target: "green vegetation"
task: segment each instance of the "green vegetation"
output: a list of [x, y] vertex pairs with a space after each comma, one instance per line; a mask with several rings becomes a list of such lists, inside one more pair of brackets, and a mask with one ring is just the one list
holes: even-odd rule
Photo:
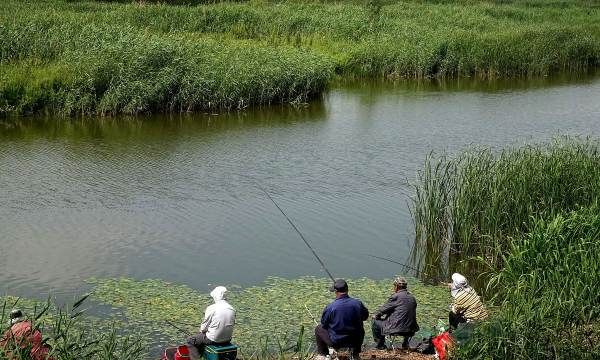
[[502, 309], [488, 322], [477, 328], [472, 339], [459, 349], [456, 357], [466, 359], [600, 359], [600, 296], [598, 291], [600, 282], [600, 208], [594, 206], [558, 216], [551, 220], [535, 220], [531, 232], [514, 240], [510, 246], [504, 268], [495, 275], [492, 280], [498, 291], [496, 300]]
[[478, 149], [468, 151], [458, 157], [430, 156], [423, 171], [418, 176], [413, 207], [416, 235], [412, 258], [422, 268], [424, 277], [444, 276], [449, 272], [458, 271], [467, 274], [485, 293], [494, 310], [490, 319], [477, 327], [472, 338], [460, 346], [454, 357], [464, 359], [595, 359], [600, 356], [600, 301], [598, 286], [600, 279], [600, 189], [600, 143], [596, 140], [561, 138], [549, 143], [502, 150]]
[[482, 1], [354, 1], [346, 2], [298, 0], [278, 1], [255, 0], [243, 2], [166, 1], [171, 4], [199, 4], [192, 6], [153, 4], [149, 1], [129, 3], [55, 0], [35, 1], [5, 0], [0, 10], [0, 114], [58, 113], [67, 115], [194, 111], [212, 109], [239, 109], [259, 104], [304, 102], [319, 94], [336, 74], [345, 78], [357, 76], [403, 78], [476, 76], [486, 78], [545, 75], [559, 71], [582, 71], [597, 66], [600, 58], [600, 11], [595, 2], [524, 0], [490, 2]]
[[[81, 359], [98, 360], [133, 360], [146, 358], [146, 346], [141, 338], [119, 334], [115, 326], [103, 328], [98, 321], [88, 318], [83, 322], [81, 316], [84, 311], [80, 308], [86, 297], [76, 301], [72, 307], [59, 308], [53, 305], [49, 300], [45, 303], [5, 296], [0, 299], [0, 335], [9, 330], [8, 319], [11, 308], [20, 308], [31, 323], [33, 329], [41, 331], [43, 338], [43, 343], [50, 347], [48, 354], [51, 358], [58, 360], [77, 360]], [[0, 348], [0, 359], [19, 360], [31, 360], [31, 345], [23, 347], [14, 341], [9, 340], [4, 348]]]
[[[443, 155], [429, 157], [423, 171], [419, 173], [415, 186], [416, 191], [412, 208], [415, 225], [416, 237], [412, 254], [415, 261], [427, 276], [434, 278], [447, 278], [449, 270], [467, 273], [479, 273], [501, 269], [514, 238], [528, 232], [532, 226], [532, 217], [548, 219], [562, 213], [600, 202], [600, 143], [595, 140], [582, 140], [571, 138], [559, 138], [549, 143], [506, 149], [496, 152], [487, 148], [473, 149], [453, 158]], [[478, 283], [487, 283], [485, 277]]]
[[[81, 316], [77, 306], [72, 309], [59, 309], [48, 304], [5, 296], [0, 301], [5, 303], [0, 319], [4, 325], [10, 309], [16, 307], [23, 309], [30, 319], [37, 317], [36, 325], [48, 339], [48, 344], [52, 345], [58, 360], [69, 359], [139, 359], [158, 352], [166, 346], [181, 343], [188, 336], [181, 331], [192, 333], [197, 331], [202, 319], [205, 307], [212, 303], [210, 296], [183, 285], [172, 284], [161, 280], [137, 280], [122, 278], [118, 279], [90, 279], [90, 283], [94, 286], [91, 297], [96, 304], [111, 306], [102, 318], [85, 315]], [[319, 322], [322, 308], [334, 298], [328, 290], [330, 280], [303, 276], [298, 279], [269, 278], [264, 285], [245, 288], [229, 286], [229, 300], [238, 312], [234, 340], [239, 346], [243, 358], [259, 359], [288, 358], [292, 355], [301, 360], [313, 351], [315, 318]], [[419, 299], [418, 318], [423, 332], [431, 331], [441, 315], [445, 318], [445, 310], [450, 300], [447, 288], [424, 285], [415, 279], [409, 279], [409, 290]], [[348, 281], [351, 288], [351, 295], [360, 298], [370, 310], [374, 310], [386, 301], [391, 291], [391, 280], [374, 280], [363, 278]], [[96, 357], [82, 357], [85, 351], [93, 351]], [[368, 330], [366, 342], [372, 341]], [[365, 322], [366, 330], [371, 326]], [[154, 344], [149, 349], [148, 342]], [[0, 360], [4, 358], [0, 351]]]
[[[329, 280], [310, 277], [304, 277], [290, 280], [272, 277], [263, 285], [242, 289], [230, 286], [231, 294], [228, 299], [237, 310], [237, 323], [234, 341], [241, 346], [242, 354], [246, 357], [263, 357], [267, 354], [295, 348], [299, 344], [309, 348], [314, 341], [314, 318], [318, 321], [325, 305], [332, 300], [332, 293], [328, 291]], [[173, 344], [183, 340], [186, 336], [166, 322], [170, 321], [190, 332], [195, 332], [202, 319], [204, 308], [212, 302], [209, 296], [183, 285], [175, 285], [159, 280], [101, 279], [90, 281], [96, 286], [92, 296], [97, 301], [111, 305], [116, 317], [139, 334], [152, 337], [162, 342]], [[448, 290], [442, 287], [425, 285], [415, 280], [409, 280], [409, 289], [419, 300], [417, 317], [423, 330], [430, 330], [437, 323], [439, 315], [445, 319], [447, 307], [450, 301]], [[373, 280], [364, 278], [349, 281], [351, 295], [360, 298], [370, 310], [374, 310], [386, 301], [391, 291], [391, 280]], [[365, 342], [371, 342], [370, 334]]]

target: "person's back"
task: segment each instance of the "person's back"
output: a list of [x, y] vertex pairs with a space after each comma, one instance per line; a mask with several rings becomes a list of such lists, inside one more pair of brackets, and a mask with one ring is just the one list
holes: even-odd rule
[[206, 330], [206, 337], [210, 340], [216, 343], [223, 343], [228, 342], [232, 339], [235, 322], [235, 309], [224, 299], [222, 294], [218, 294], [220, 296], [214, 297], [215, 303], [207, 307], [206, 314], [210, 314], [204, 319], [201, 328], [204, 326]]
[[456, 312], [461, 314], [467, 321], [471, 321], [484, 320], [487, 316], [487, 312], [480, 298], [474, 289], [470, 288], [466, 288], [459, 291], [454, 299], [453, 308]]
[[360, 300], [352, 298], [348, 296], [348, 284], [342, 279], [338, 279], [330, 289], [336, 293], [336, 299], [325, 307], [321, 319], [321, 323], [315, 327], [315, 338], [318, 355], [316, 360], [323, 360], [329, 353], [328, 347], [336, 348], [347, 347], [352, 348], [353, 355], [356, 359], [361, 351], [364, 333], [363, 321], [368, 319], [369, 314], [367, 309]]
[[352, 298], [346, 294], [341, 296], [327, 306], [323, 313], [322, 322], [324, 328], [327, 329], [333, 343], [338, 344], [343, 344], [354, 339], [360, 334], [364, 335], [363, 321], [368, 318], [368, 313], [360, 300]]
[[408, 332], [415, 332], [419, 330], [416, 316], [417, 302], [414, 296], [404, 288], [393, 294], [389, 300], [389, 304], [393, 307], [390, 314], [388, 316], [388, 320], [384, 329], [384, 334], [389, 335]]
[[4, 349], [7, 355], [11, 355], [11, 350], [18, 348], [25, 349], [23, 348], [31, 347], [30, 352], [31, 359], [36, 360], [44, 360], [48, 359], [49, 348], [43, 342], [43, 337], [41, 333], [38, 329], [34, 329], [30, 321], [24, 320], [22, 312], [19, 310], [13, 310], [10, 315], [11, 327], [5, 332], [0, 340], [0, 348]]
[[458, 273], [454, 273], [452, 276], [452, 283], [448, 283], [453, 301], [449, 315], [449, 323], [451, 328], [457, 328], [460, 323], [468, 322], [472, 322], [485, 319], [487, 316], [487, 312], [480, 298], [472, 287], [468, 283], [467, 279], [462, 275]]
[[222, 286], [217, 286], [210, 294], [215, 303], [206, 308], [203, 321], [198, 334], [187, 338], [187, 344], [190, 351], [190, 357], [195, 360], [202, 355], [205, 345], [211, 345], [227, 343], [231, 341], [233, 334], [236, 313], [234, 309], [225, 299], [227, 289]]
[[403, 348], [408, 348], [410, 339], [419, 329], [416, 316], [417, 302], [414, 296], [408, 291], [406, 279], [399, 277], [394, 280], [393, 289], [395, 290], [386, 303], [382, 305], [374, 315], [373, 319], [372, 330], [377, 349], [385, 349], [385, 335], [404, 336]]

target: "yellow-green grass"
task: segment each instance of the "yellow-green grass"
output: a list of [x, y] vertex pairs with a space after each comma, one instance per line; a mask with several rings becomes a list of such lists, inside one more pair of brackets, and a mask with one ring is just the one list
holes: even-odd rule
[[[224, 2], [186, 6], [164, 4], [51, 0], [39, 1], [6, 0], [0, 9], [0, 112], [18, 114], [45, 111], [68, 113], [128, 113], [194, 110], [212, 108], [243, 108], [249, 105], [306, 101], [320, 93], [336, 74], [343, 77], [463, 77], [476, 76], [484, 78], [546, 75], [558, 71], [584, 71], [597, 65], [600, 58], [600, 10], [595, 2], [573, 1], [525, 1], [503, 2], [464, 1], [427, 2], [417, 1], [271, 1]], [[21, 76], [31, 71], [36, 76]]]

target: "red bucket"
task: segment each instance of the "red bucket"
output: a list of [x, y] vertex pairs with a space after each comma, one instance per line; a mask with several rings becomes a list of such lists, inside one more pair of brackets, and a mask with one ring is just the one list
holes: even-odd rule
[[185, 345], [180, 345], [182, 346], [178, 346], [177, 351], [174, 358], [176, 360], [185, 360], [190, 359], [189, 348]]

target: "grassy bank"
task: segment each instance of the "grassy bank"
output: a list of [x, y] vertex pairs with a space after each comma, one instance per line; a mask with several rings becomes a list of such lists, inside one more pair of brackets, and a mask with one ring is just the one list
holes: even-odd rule
[[[209, 295], [182, 285], [174, 284], [159, 280], [136, 280], [125, 278], [113, 279], [92, 279], [93, 291], [90, 299], [108, 309], [102, 318], [87, 316], [78, 317], [78, 328], [94, 329], [93, 338], [99, 339], [101, 347], [112, 348], [109, 344], [115, 344], [120, 351], [124, 351], [124, 345], [130, 344], [134, 336], [145, 340], [140, 358], [155, 357], [166, 346], [182, 342], [187, 337], [181, 330], [193, 333], [197, 331], [205, 309], [212, 301]], [[229, 302], [236, 308], [237, 314], [234, 342], [240, 346], [240, 355], [247, 359], [271, 359], [285, 354], [285, 358], [302, 359], [314, 351], [314, 320], [319, 321], [324, 306], [332, 300], [332, 293], [328, 291], [330, 280], [303, 276], [298, 279], [271, 278], [261, 285], [245, 288], [230, 286]], [[440, 317], [445, 319], [445, 311], [450, 300], [447, 288], [425, 285], [411, 278], [408, 289], [417, 297], [419, 304], [417, 311], [418, 320], [423, 332], [431, 331]], [[364, 278], [348, 280], [352, 296], [359, 297], [372, 312], [387, 300], [391, 291], [391, 280], [373, 280]], [[40, 322], [44, 334], [54, 334], [56, 316], [51, 310]], [[27, 301], [19, 305], [33, 315], [35, 302]], [[367, 331], [366, 344], [371, 344], [370, 325], [367, 321], [364, 326]], [[114, 328], [119, 330], [115, 337], [111, 335]], [[5, 298], [10, 305], [15, 298]], [[62, 356], [59, 360], [77, 358]], [[116, 356], [110, 359], [129, 359]], [[169, 322], [177, 325], [180, 329], [175, 328]]]
[[600, 198], [600, 143], [596, 140], [561, 138], [548, 143], [501, 150], [475, 149], [455, 157], [431, 156], [417, 179], [413, 210], [416, 234], [413, 256], [426, 277], [443, 277], [454, 271], [465, 273], [496, 307], [490, 319], [477, 327], [473, 338], [458, 349], [454, 357], [462, 359], [593, 359], [600, 357], [600, 301], [598, 284], [600, 280], [600, 214], [598, 205]]
[[35, 2], [7, 0], [0, 9], [0, 112], [19, 114], [46, 112], [69, 114], [98, 114], [194, 111], [212, 109], [236, 109], [258, 104], [303, 102], [320, 93], [335, 74], [345, 77], [457, 77], [474, 76], [486, 78], [544, 75], [559, 71], [582, 71], [596, 66], [600, 57], [600, 10], [593, 2], [567, 1], [518, 1], [493, 3], [476, 1], [421, 2], [417, 1], [361, 1], [339, 2], [297, 1], [270, 1], [225, 2], [187, 6], [106, 2], [48, 0]]

